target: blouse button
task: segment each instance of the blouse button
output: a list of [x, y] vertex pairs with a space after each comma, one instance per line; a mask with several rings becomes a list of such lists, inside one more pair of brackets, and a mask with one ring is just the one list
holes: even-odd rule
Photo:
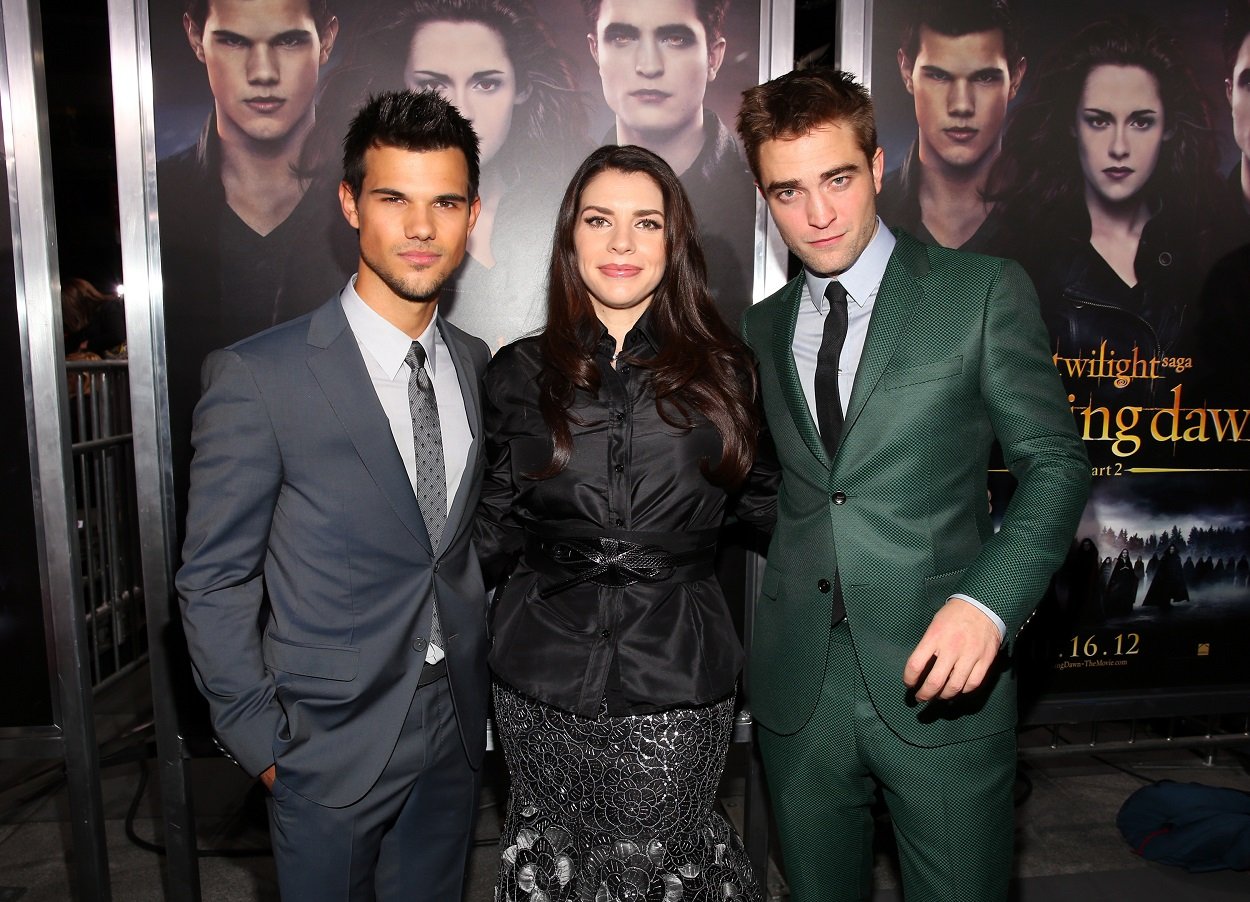
[[615, 518], [615, 525], [618, 527], [622, 527], [624, 524], [623, 518]]
[[822, 593], [827, 593], [831, 591], [832, 586], [829, 580], [823, 578], [818, 581], [817, 586], [818, 590]]
[[607, 629], [602, 629], [599, 634], [601, 638], [606, 639], [610, 638], [611, 634], [611, 631]]
[[617, 463], [614, 467], [615, 473], [622, 473], [625, 469], [623, 464]]

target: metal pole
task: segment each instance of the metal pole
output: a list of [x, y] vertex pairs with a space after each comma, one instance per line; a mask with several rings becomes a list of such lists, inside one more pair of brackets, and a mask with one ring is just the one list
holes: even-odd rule
[[4, 0], [0, 5], [3, 18], [3, 82], [0, 86], [13, 232], [15, 283], [19, 314], [25, 316], [33, 417], [34, 452], [32, 464], [44, 605], [52, 625], [62, 745], [67, 775], [74, 857], [73, 880], [77, 899], [104, 902], [111, 900], [98, 755], [94, 727], [85, 625], [82, 612], [72, 487], [66, 477], [71, 472], [69, 423], [60, 313], [60, 293], [39, 6], [37, 0]]
[[179, 721], [180, 688], [172, 672], [168, 650], [173, 623], [173, 546], [175, 539], [165, 363], [162, 283], [160, 273], [156, 191], [156, 163], [149, 11], [146, 0], [109, 0], [108, 4], [123, 269], [126, 292], [126, 316], [135, 470], [143, 475], [138, 484], [138, 521], [146, 610], [160, 786], [165, 827], [167, 898], [171, 902], [199, 902], [201, 895], [196, 843], [196, 830], [187, 756]]

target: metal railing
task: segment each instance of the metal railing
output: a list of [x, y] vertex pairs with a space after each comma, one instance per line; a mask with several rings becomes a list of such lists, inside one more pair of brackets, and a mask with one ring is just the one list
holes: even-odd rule
[[138, 527], [137, 503], [127, 360], [67, 360], [70, 430], [83, 605], [90, 654], [91, 686], [97, 690], [122, 676], [146, 660], [147, 638]]

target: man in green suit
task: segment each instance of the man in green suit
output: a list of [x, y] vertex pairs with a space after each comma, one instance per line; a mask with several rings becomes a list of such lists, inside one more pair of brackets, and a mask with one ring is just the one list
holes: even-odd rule
[[[883, 167], [868, 94], [846, 74], [829, 69], [794, 72], [746, 92], [737, 125], [760, 190], [788, 247], [804, 265], [803, 274], [744, 314], [742, 334], [757, 354], [766, 415], [782, 468], [778, 519], [757, 610], [747, 681], [794, 902], [867, 899], [871, 893], [871, 803], [880, 785], [895, 825], [907, 902], [1005, 899], [1012, 852], [1012, 791], [1015, 768], [1015, 687], [1007, 662], [1011, 647], [1068, 548], [1088, 492], [1090, 468], [1051, 359], [1035, 293], [1023, 271], [1010, 261], [922, 245], [903, 232], [891, 233], [875, 215]], [[995, 439], [1018, 484], [995, 533], [986, 504], [986, 470]]]

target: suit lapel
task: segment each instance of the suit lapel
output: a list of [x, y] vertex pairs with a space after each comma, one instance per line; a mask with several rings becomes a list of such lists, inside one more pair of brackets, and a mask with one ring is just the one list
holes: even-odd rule
[[844, 420], [842, 437], [845, 441], [893, 355], [896, 346], [914, 315], [923, 295], [919, 281], [928, 271], [927, 255], [923, 246], [905, 234], [897, 233], [897, 242], [886, 269], [874, 305], [864, 347]]
[[403, 524], [432, 555], [429, 535], [387, 418], [378, 401], [357, 342], [336, 297], [314, 313], [310, 323], [308, 342], [310, 346], [308, 365], [328, 401], [339, 419], [362, 461]]
[[810, 451], [824, 467], [828, 468], [830, 462], [820, 437], [818, 428], [808, 407], [799, 377], [793, 351], [793, 343], [804, 280], [802, 274], [790, 282], [786, 294], [779, 299], [778, 309], [773, 319], [772, 349], [779, 381], [787, 407], [798, 431]]
[[443, 534], [449, 539], [442, 543], [442, 547], [450, 547], [452, 540], [464, 523], [472, 519], [466, 517], [466, 508], [482, 451], [482, 428], [480, 382], [472, 357], [461, 338], [439, 317], [438, 327], [445, 343], [455, 357], [455, 366], [472, 436], [465, 467], [455, 496], [449, 510]]

